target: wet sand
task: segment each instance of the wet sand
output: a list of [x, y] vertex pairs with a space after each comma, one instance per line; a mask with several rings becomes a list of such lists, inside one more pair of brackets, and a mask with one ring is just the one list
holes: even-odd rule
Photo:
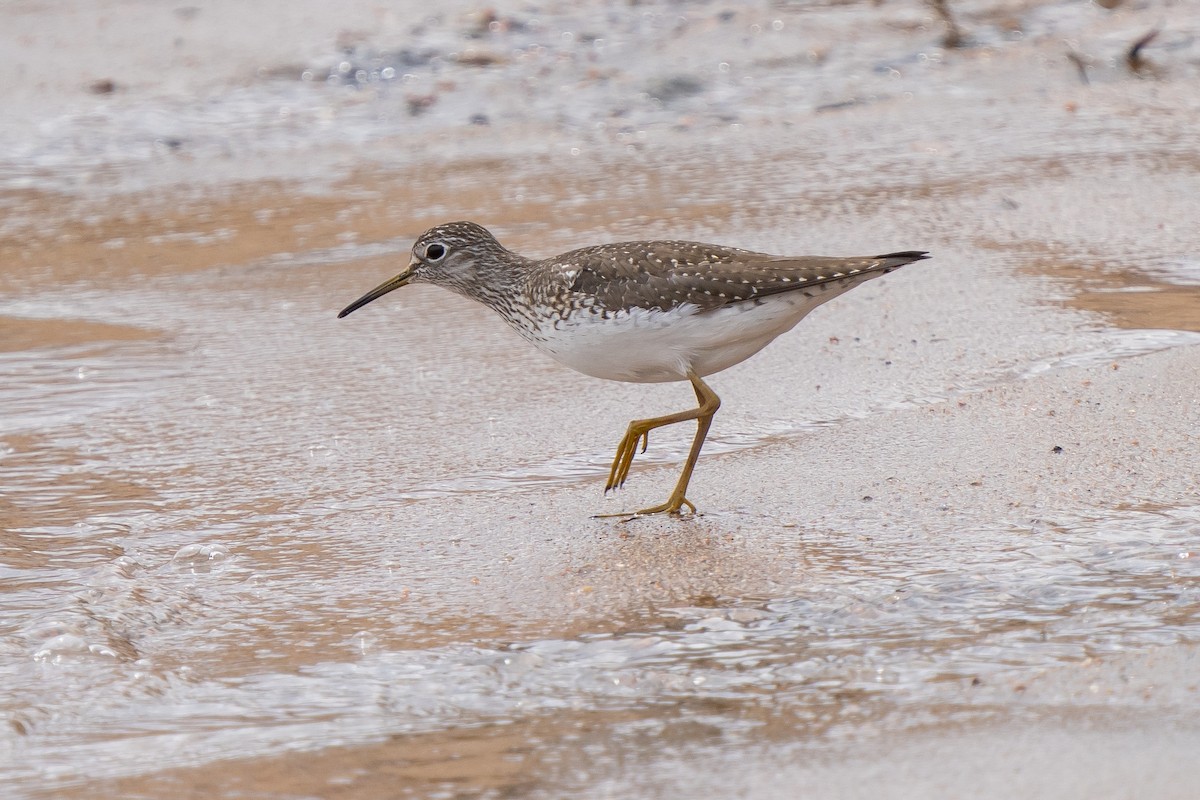
[[[425, 20], [413, 8], [266, 3], [147, 10], [114, 0], [82, 12], [55, 2], [6, 7], [4, 84], [14, 87], [0, 169], [0, 572], [5, 601], [0, 617], [0, 777], [12, 797], [746, 797], [1191, 797], [1200, 607], [1197, 192], [1200, 52], [1186, 10], [1032, 2], [1012, 11], [955, 3], [972, 46], [946, 51], [934, 15], [922, 5], [557, 5], [538, 12], [468, 7]], [[935, 256], [832, 301], [758, 356], [711, 379], [724, 400], [689, 494], [703, 513], [694, 519], [593, 520], [662, 500], [673, 484], [692, 432], [666, 429], [638, 459], [625, 492], [602, 495], [609, 458], [626, 422], [690, 404], [688, 387], [608, 384], [575, 374], [535, 353], [485, 309], [434, 288], [409, 287], [342, 321], [336, 310], [400, 268], [421, 229], [458, 217], [483, 222], [517, 251], [539, 256], [596, 241], [669, 235], [785, 253], [850, 254], [921, 248]], [[1161, 25], [1138, 74], [1124, 60], [1130, 43]]]

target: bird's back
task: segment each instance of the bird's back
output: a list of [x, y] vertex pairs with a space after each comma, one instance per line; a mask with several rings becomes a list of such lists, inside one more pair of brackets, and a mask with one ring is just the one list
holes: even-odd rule
[[615, 314], [632, 308], [664, 311], [686, 305], [700, 312], [782, 293], [799, 291], [813, 296], [829, 293], [830, 298], [866, 280], [928, 256], [924, 251], [907, 251], [871, 257], [849, 258], [811, 256], [787, 257], [701, 243], [677, 241], [644, 241], [608, 244], [579, 249], [537, 263], [532, 273], [564, 294], [585, 298], [596, 308]]
[[718, 372], [753, 355], [777, 336], [791, 328], [817, 306], [867, 280], [928, 256], [924, 252], [911, 251], [864, 258], [784, 257], [707, 244], [673, 241], [649, 241], [609, 244], [575, 250], [531, 265], [529, 290], [539, 308], [555, 309], [550, 317], [509, 321], [538, 347], [574, 369], [596, 377], [633, 382], [683, 381], [690, 372], [703, 376]]

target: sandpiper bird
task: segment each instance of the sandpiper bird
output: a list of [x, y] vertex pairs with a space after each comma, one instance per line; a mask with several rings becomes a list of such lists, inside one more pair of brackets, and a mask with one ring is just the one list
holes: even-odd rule
[[523, 257], [503, 247], [486, 229], [470, 221], [439, 225], [423, 232], [414, 244], [409, 265], [402, 272], [359, 298], [337, 314], [339, 318], [410, 282], [440, 285], [492, 308], [525, 339], [560, 362], [589, 376], [627, 382], [690, 381], [699, 407], [664, 416], [632, 421], [618, 446], [604, 492], [624, 485], [639, 444], [645, 453], [650, 430], [695, 419], [697, 432], [677, 484], [665, 503], [635, 512], [633, 516], [697, 510], [684, 495], [720, 399], [702, 379], [747, 359], [797, 323], [817, 306], [872, 278], [929, 256], [925, 251], [907, 251], [863, 258], [783, 257], [714, 245], [681, 241], [635, 241], [587, 247], [540, 260]]

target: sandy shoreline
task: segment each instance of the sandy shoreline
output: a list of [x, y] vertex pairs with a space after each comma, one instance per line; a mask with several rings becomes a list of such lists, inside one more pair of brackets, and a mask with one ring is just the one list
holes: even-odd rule
[[[560, 5], [485, 13], [469, 6], [428, 21], [406, 7], [212, 4], [197, 10], [107, 2], [80, 11], [65, 3], [9, 4], [0, 79], [14, 87], [0, 160], [0, 469], [0, 565], [8, 583], [0, 634], [5, 749], [0, 774], [14, 796], [685, 797], [702, 782], [715, 796], [992, 797], [1191, 796], [1200, 513], [1196, 213], [1197, 51], [1185, 10], [1033, 2], [1015, 11], [961, 7], [974, 47], [946, 52], [931, 14], [921, 6]], [[478, 219], [521, 253], [547, 254], [595, 241], [670, 235], [781, 252], [844, 253], [923, 248], [936, 257], [839, 297], [756, 358], [712, 379], [724, 402], [692, 487], [701, 518], [613, 523], [588, 516], [658, 501], [673, 482], [690, 430], [657, 436], [620, 496], [600, 492], [611, 449], [629, 419], [678, 409], [687, 387], [609, 385], [568, 372], [534, 353], [485, 310], [437, 290], [412, 287], [344, 321], [335, 311], [397, 269], [416, 233], [449, 218]], [[371, 70], [406, 64], [413, 74], [338, 92], [298, 76], [337, 69], [339, 57]], [[1131, 75], [1119, 54], [1156, 24], [1151, 74]], [[1084, 86], [1063, 39], [1090, 59]]]

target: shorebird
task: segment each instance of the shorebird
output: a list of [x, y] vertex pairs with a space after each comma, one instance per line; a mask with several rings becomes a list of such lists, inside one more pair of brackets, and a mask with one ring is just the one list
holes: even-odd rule
[[339, 318], [410, 282], [439, 285], [490, 307], [537, 349], [579, 372], [602, 379], [642, 383], [689, 381], [699, 407], [668, 415], [631, 421], [617, 448], [604, 492], [623, 487], [640, 444], [644, 454], [652, 429], [696, 419], [697, 430], [678, 482], [666, 502], [624, 516], [697, 513], [685, 493], [720, 399], [702, 379], [743, 361], [798, 323], [814, 308], [866, 281], [928, 256], [925, 251], [907, 251], [867, 257], [780, 256], [690, 241], [634, 241], [586, 247], [541, 260], [524, 257], [505, 248], [488, 230], [470, 221], [433, 226], [416, 238], [408, 267], [341, 310]]

